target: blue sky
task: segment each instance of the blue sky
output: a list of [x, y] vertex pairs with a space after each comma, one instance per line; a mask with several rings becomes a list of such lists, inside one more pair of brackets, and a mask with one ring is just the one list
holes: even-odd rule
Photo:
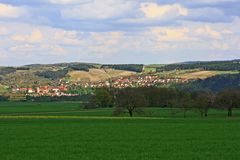
[[216, 60], [235, 59], [240, 58], [240, 0], [144, 0], [10, 0], [0, 0], [0, 65], [18, 65], [38, 63], [75, 62], [75, 61], [86, 62], [109, 63], [169, 63], [185, 61], [204, 60]]

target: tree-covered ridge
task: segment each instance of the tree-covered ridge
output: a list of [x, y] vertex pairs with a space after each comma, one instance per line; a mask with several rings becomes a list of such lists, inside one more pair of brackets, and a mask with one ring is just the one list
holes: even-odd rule
[[1, 67], [0, 70], [0, 75], [4, 75], [16, 72], [17, 69], [13, 67]]
[[234, 60], [230, 61], [221, 61], [203, 62], [191, 62], [185, 63], [171, 64], [160, 67], [159, 67], [155, 70], [158, 72], [167, 71], [176, 70], [193, 69], [213, 70], [225, 71], [236, 70], [240, 70], [240, 60]]
[[200, 79], [187, 84], [180, 84], [175, 87], [179, 89], [190, 90], [204, 90], [219, 91], [223, 90], [227, 88], [240, 87], [240, 74], [227, 74], [223, 75], [219, 75], [202, 80]]
[[38, 76], [54, 80], [57, 79], [59, 79], [65, 77], [68, 73], [68, 69], [63, 69], [55, 71], [50, 71], [36, 72], [35, 74]]
[[102, 65], [101, 68], [106, 69], [110, 68], [113, 69], [124, 70], [128, 71], [141, 72], [143, 71], [144, 65], [142, 64], [110, 64], [106, 65]]
[[0, 78], [0, 86], [2, 83], [2, 85], [10, 87], [10, 88], [14, 86], [17, 87], [32, 87], [37, 86], [46, 85], [51, 83], [51, 80], [43, 77], [40, 77], [34, 74], [35, 73], [27, 72], [18, 72], [14, 73], [8, 74]]

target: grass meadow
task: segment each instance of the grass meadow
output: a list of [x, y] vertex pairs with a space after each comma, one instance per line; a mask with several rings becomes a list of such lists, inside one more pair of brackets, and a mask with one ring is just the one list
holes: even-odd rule
[[0, 103], [0, 159], [7, 160], [56, 160], [76, 159], [91, 160], [95, 159], [102, 160], [157, 160], [161, 159], [172, 160], [234, 160], [239, 159], [240, 153], [240, 115], [240, 111], [234, 111], [234, 118], [226, 118], [226, 111], [221, 111], [211, 110], [208, 118], [200, 118], [200, 114], [194, 111], [187, 113], [187, 119], [183, 118], [181, 111], [172, 117], [170, 109], [166, 109], [150, 108], [145, 111], [145, 115], [137, 115], [133, 118], [128, 118], [126, 113], [119, 117], [112, 117], [112, 109], [103, 109], [85, 110], [81, 108], [81, 103], [71, 102], [55, 103]]

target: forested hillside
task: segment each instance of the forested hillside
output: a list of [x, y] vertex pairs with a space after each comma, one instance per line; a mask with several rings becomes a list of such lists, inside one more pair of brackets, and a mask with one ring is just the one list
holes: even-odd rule
[[167, 71], [176, 70], [193, 69], [213, 70], [224, 71], [240, 70], [240, 60], [234, 60], [230, 61], [222, 61], [204, 62], [200, 62], [182, 63], [166, 65], [161, 67], [156, 68], [157, 72]]
[[16, 72], [17, 69], [13, 67], [1, 67], [0, 70], [0, 75], [4, 75]]
[[200, 79], [187, 84], [180, 84], [176, 86], [175, 87], [179, 89], [190, 90], [204, 90], [219, 91], [223, 90], [227, 88], [229, 88], [240, 87], [240, 74], [226, 74], [224, 75], [219, 75], [202, 80]]

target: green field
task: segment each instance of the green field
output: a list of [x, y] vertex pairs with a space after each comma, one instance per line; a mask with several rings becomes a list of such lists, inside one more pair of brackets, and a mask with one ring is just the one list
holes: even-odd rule
[[[24, 115], [28, 115], [63, 116], [85, 116], [89, 117], [93, 116], [97, 117], [101, 116], [102, 117], [113, 117], [114, 108], [89, 109], [83, 109], [83, 104], [80, 102], [25, 102], [4, 102], [0, 104], [0, 116], [5, 116], [9, 115], [13, 116]], [[183, 113], [180, 109], [158, 108], [151, 107], [153, 108], [147, 108], [142, 111], [144, 112], [140, 114], [136, 114], [133, 116], [141, 117], [145, 117], [168, 118], [183, 118]], [[209, 118], [226, 118], [227, 112], [226, 110], [209, 110]], [[187, 112], [187, 118], [199, 118], [201, 113], [196, 110], [191, 110]], [[237, 110], [233, 110], [234, 117], [240, 117], [240, 109], [235, 109]], [[120, 117], [129, 117], [127, 112], [120, 115]], [[175, 113], [174, 115], [171, 113]]]
[[235, 110], [233, 118], [226, 118], [226, 111], [221, 111], [211, 110], [208, 118], [200, 118], [199, 113], [192, 111], [188, 113], [186, 119], [182, 118], [181, 111], [172, 117], [170, 109], [166, 109], [150, 108], [145, 110], [145, 115], [138, 115], [134, 118], [128, 118], [126, 113], [119, 117], [112, 117], [112, 109], [83, 110], [81, 103], [71, 102], [55, 103], [51, 103], [0, 103], [0, 159], [7, 160], [43, 160], [56, 160], [77, 159], [89, 160], [96, 159], [100, 160], [104, 159], [108, 160], [155, 160], [161, 159], [172, 160], [202, 160], [234, 160], [239, 159], [240, 153], [240, 117], [240, 112]]

